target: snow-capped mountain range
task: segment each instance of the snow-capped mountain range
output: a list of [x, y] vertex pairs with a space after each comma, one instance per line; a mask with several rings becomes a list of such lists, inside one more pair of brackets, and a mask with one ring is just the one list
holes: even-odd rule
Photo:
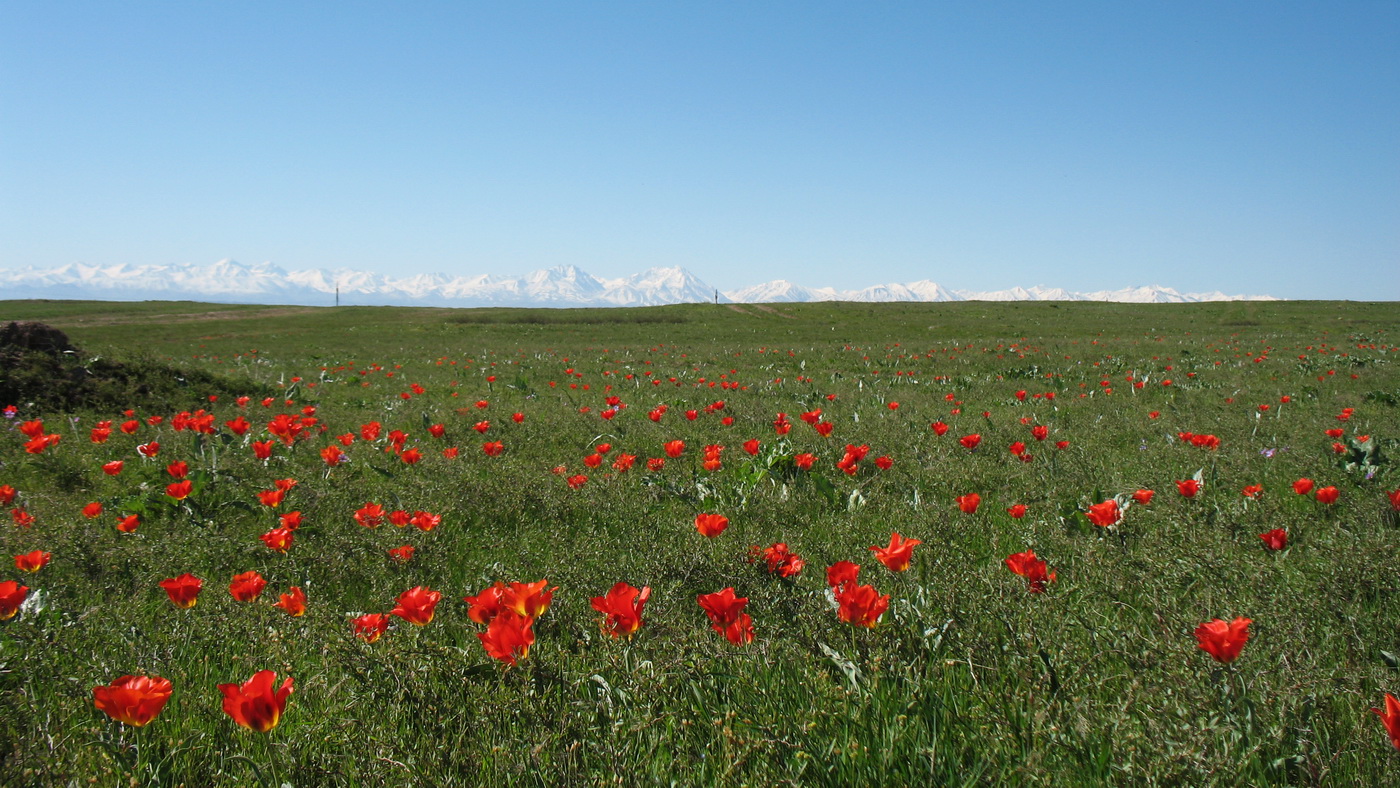
[[951, 290], [929, 280], [877, 285], [859, 290], [805, 287], [781, 279], [721, 294], [682, 267], [654, 268], [620, 279], [599, 279], [574, 266], [556, 267], [519, 276], [420, 274], [399, 277], [364, 271], [313, 269], [289, 271], [270, 263], [247, 265], [228, 259], [209, 265], [184, 264], [95, 266], [78, 263], [50, 269], [0, 269], [0, 299], [187, 300], [232, 303], [323, 305], [373, 305], [574, 307], [579, 306], [638, 306], [704, 302], [743, 303], [833, 301], [883, 302], [896, 301], [942, 302], [970, 300], [993, 301], [1104, 301], [1142, 303], [1178, 303], [1232, 300], [1276, 300], [1269, 296], [1229, 295], [1220, 292], [1184, 293], [1157, 285], [1086, 293], [1037, 286], [985, 292]]

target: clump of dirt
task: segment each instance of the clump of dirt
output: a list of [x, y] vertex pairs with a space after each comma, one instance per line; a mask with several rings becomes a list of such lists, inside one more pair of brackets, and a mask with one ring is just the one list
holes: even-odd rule
[[145, 410], [177, 410], [207, 405], [209, 395], [271, 396], [274, 392], [269, 386], [195, 370], [181, 369], [145, 358], [122, 362], [87, 357], [62, 331], [40, 322], [11, 322], [0, 326], [0, 405], [23, 405], [28, 412], [63, 413], [85, 410], [107, 411], [134, 408]]

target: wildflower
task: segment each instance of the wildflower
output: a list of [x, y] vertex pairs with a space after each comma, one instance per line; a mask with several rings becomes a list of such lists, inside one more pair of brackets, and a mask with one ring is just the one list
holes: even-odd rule
[[0, 485], [0, 506], [7, 506], [12, 503], [16, 495], [16, 491], [10, 484]]
[[488, 442], [482, 444], [482, 451], [489, 457], [498, 457], [504, 452], [504, 444], [500, 441]]
[[134, 514], [123, 517], [119, 516], [115, 527], [119, 531], [125, 533], [134, 533], [139, 525], [139, 516]]
[[1016, 504], [1006, 509], [1007, 513], [1014, 519], [1020, 519], [1024, 518], [1027, 512], [1027, 506], [1023, 504]]
[[233, 576], [229, 589], [232, 596], [239, 601], [247, 602], [254, 601], [261, 593], [266, 585], [266, 580], [256, 571], [250, 571]]
[[277, 676], [272, 670], [261, 670], [241, 686], [236, 684], [221, 684], [217, 687], [224, 696], [223, 709], [237, 724], [260, 733], [265, 733], [276, 727], [285, 711], [287, 700], [293, 690], [293, 679], [288, 677], [275, 692], [273, 688]]
[[1228, 664], [1236, 659], [1249, 637], [1248, 627], [1252, 620], [1238, 616], [1234, 621], [1228, 623], [1218, 618], [1198, 626], [1194, 633], [1199, 642], [1199, 648], [1208, 652], [1216, 661]]
[[104, 509], [103, 505], [99, 502], [90, 502], [83, 507], [82, 512], [83, 516], [89, 519], [93, 519], [99, 516], [103, 513]]
[[176, 461], [169, 464], [166, 469], [167, 473], [172, 477], [178, 480], [183, 479], [188, 475], [189, 469], [188, 463], [184, 461]]
[[1278, 528], [1258, 535], [1270, 551], [1278, 551], [1283, 549], [1287, 546], [1288, 536], [1286, 529]]
[[1154, 491], [1146, 489], [1139, 489], [1133, 493], [1133, 498], [1136, 503], [1146, 506], [1150, 504], [1155, 494]]
[[736, 597], [732, 586], [717, 592], [697, 596], [697, 601], [711, 621], [713, 629], [735, 645], [744, 645], [752, 641], [754, 634], [750, 615], [742, 612], [749, 599]]
[[1045, 441], [1048, 437], [1048, 427], [1044, 425], [1036, 425], [1031, 428], [1031, 433], [1033, 438], [1038, 441]]
[[547, 588], [547, 580], [542, 579], [533, 583], [525, 583], [513, 582], [499, 594], [499, 603], [502, 609], [511, 610], [529, 619], [533, 620], [544, 614], [551, 605], [554, 591], [559, 587]]
[[1086, 515], [1093, 525], [1104, 527], [1112, 526], [1122, 520], [1122, 513], [1116, 500], [1111, 499], [1098, 504], [1091, 505]]
[[504, 583], [498, 581], [475, 596], [464, 596], [463, 601], [469, 605], [468, 616], [474, 622], [485, 625], [490, 623], [504, 608], [503, 598], [507, 589]]
[[1330, 505], [1335, 504], [1339, 497], [1339, 490], [1334, 486], [1328, 486], [1316, 490], [1315, 499], [1320, 503]]
[[1305, 478], [1300, 478], [1293, 483], [1292, 488], [1295, 494], [1302, 496], [1311, 493], [1314, 487], [1314, 483], [1311, 479]]
[[398, 616], [409, 623], [419, 626], [424, 626], [432, 621], [436, 605], [442, 598], [441, 592], [433, 591], [422, 586], [418, 586], [401, 593], [398, 598], [396, 607], [390, 611], [390, 615]]
[[375, 528], [383, 523], [385, 516], [384, 508], [380, 505], [372, 502], [368, 502], [355, 512], [353, 516], [356, 521], [363, 526], [369, 528]]
[[860, 570], [860, 566], [845, 560], [841, 560], [830, 566], [827, 571], [827, 584], [834, 589], [843, 585], [847, 582], [852, 582], [856, 580]]
[[47, 564], [51, 557], [51, 553], [36, 550], [26, 554], [19, 554], [14, 556], [14, 562], [17, 569], [28, 572], [36, 572]]
[[193, 608], [196, 604], [198, 596], [202, 589], [202, 581], [188, 572], [180, 576], [163, 580], [157, 584], [165, 590], [171, 602], [177, 607], [183, 609]]
[[477, 635], [488, 655], [510, 666], [528, 657], [529, 649], [536, 640], [532, 628], [533, 620], [510, 609], [505, 609], [491, 619], [486, 631]]
[[786, 543], [777, 542], [766, 548], [760, 548], [756, 546], [750, 548], [750, 564], [757, 558], [763, 558], [767, 566], [767, 571], [786, 578], [796, 576], [805, 566], [805, 560], [791, 551]]
[[364, 614], [352, 620], [352, 630], [355, 635], [367, 643], [375, 643], [387, 630], [389, 616], [385, 614]]
[[110, 685], [93, 687], [94, 706], [119, 722], [135, 727], [142, 727], [156, 718], [169, 700], [172, 693], [172, 683], [163, 677], [134, 676], [126, 675], [115, 680]]
[[665, 443], [663, 447], [665, 453], [670, 459], [679, 458], [684, 451], [685, 445], [683, 440], [673, 440]]
[[1388, 693], [1385, 697], [1385, 709], [1373, 708], [1369, 710], [1379, 716], [1394, 747], [1400, 750], [1400, 700]]
[[275, 508], [281, 505], [285, 496], [285, 491], [278, 489], [270, 490], [258, 491], [257, 496], [261, 504], [270, 508]]
[[15, 581], [0, 581], [0, 621], [6, 620], [14, 616], [23, 602], [30, 588], [20, 585]]
[[815, 455], [808, 453], [801, 453], [793, 456], [793, 462], [795, 467], [801, 470], [810, 471], [816, 459]]
[[426, 532], [431, 531], [441, 524], [441, 516], [436, 514], [420, 510], [413, 513], [409, 520], [409, 523], [420, 530]]
[[1189, 498], [1194, 498], [1201, 489], [1201, 484], [1198, 480], [1194, 479], [1180, 480], [1175, 482], [1180, 494], [1184, 497]]
[[114, 476], [118, 475], [122, 472], [124, 464], [123, 460], [114, 460], [102, 465], [102, 469], [105, 475]]
[[981, 499], [979, 493], [970, 493], [965, 495], [959, 496], [955, 499], [961, 511], [966, 514], [974, 514], [980, 506]]
[[838, 617], [841, 621], [857, 626], [873, 628], [888, 607], [890, 598], [888, 594], [881, 596], [871, 585], [857, 585], [853, 580], [844, 584], [834, 593], [839, 604]]
[[1262, 485], [1255, 484], [1253, 485], [1248, 485], [1241, 490], [1244, 497], [1252, 499], [1256, 499], [1259, 498], [1263, 491]]
[[704, 536], [712, 538], [721, 534], [729, 526], [729, 520], [725, 515], [701, 513], [695, 517], [695, 526], [698, 532]]
[[412, 545], [405, 545], [400, 547], [391, 549], [388, 552], [389, 556], [394, 560], [401, 563], [405, 563], [412, 559], [415, 549]]
[[566, 482], [571, 489], [580, 489], [588, 482], [588, 477], [582, 473], [567, 477]]
[[294, 540], [294, 533], [292, 529], [284, 527], [279, 527], [261, 535], [259, 538], [269, 549], [284, 554], [288, 552]]
[[273, 605], [293, 617], [301, 617], [306, 612], [306, 596], [301, 587], [291, 587], [288, 593], [284, 593], [279, 596], [279, 601]]
[[931, 424], [930, 428], [934, 431], [936, 435], [941, 437], [949, 430], [949, 426], [941, 421], [938, 421]]
[[893, 572], [903, 572], [909, 568], [911, 561], [913, 548], [922, 542], [917, 539], [905, 539], [895, 532], [891, 536], [889, 546], [882, 548], [875, 545], [869, 548], [880, 562]]
[[976, 448], [980, 444], [981, 438], [980, 434], [972, 434], [966, 435], [959, 439], [959, 443], [965, 448], [972, 450]]
[[642, 612], [651, 592], [649, 587], [638, 589], [624, 582], [619, 582], [612, 587], [606, 595], [592, 598], [591, 605], [595, 611], [604, 614], [602, 629], [614, 637], [630, 637], [643, 625]]
[[1014, 573], [1025, 578], [1028, 582], [1028, 591], [1032, 593], [1040, 593], [1046, 591], [1046, 585], [1056, 579], [1056, 574], [1052, 571], [1047, 571], [1047, 562], [1038, 558], [1033, 550], [1026, 551], [1008, 556], [1004, 561], [1007, 568]]

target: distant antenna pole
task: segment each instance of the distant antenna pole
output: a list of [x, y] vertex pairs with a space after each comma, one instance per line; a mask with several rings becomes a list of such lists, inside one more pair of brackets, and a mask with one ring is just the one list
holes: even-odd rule
[[718, 292], [717, 287], [714, 291], [714, 304], [717, 305], [718, 301]]
[[339, 288], [337, 283], [335, 291], [335, 306], [338, 307], [339, 305]]

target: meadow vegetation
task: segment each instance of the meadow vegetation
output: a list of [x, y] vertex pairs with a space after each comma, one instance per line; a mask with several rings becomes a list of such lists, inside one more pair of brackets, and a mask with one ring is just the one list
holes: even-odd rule
[[[1243, 302], [1155, 306], [1085, 303], [690, 305], [632, 310], [449, 310], [0, 301], [0, 321], [40, 321], [64, 331], [89, 369], [97, 357], [199, 385], [110, 385], [91, 403], [24, 395], [0, 424], [1, 579], [29, 587], [21, 609], [0, 625], [0, 785], [214, 785], [856, 785], [1400, 785], [1400, 754], [1372, 709], [1400, 690], [1400, 411], [1400, 311], [1395, 304]], [[557, 589], [514, 666], [488, 656], [466, 601], [496, 584], [545, 580]], [[241, 684], [264, 669], [296, 683], [275, 728], [255, 733], [225, 714], [220, 684]], [[120, 723], [94, 707], [94, 690], [128, 674], [169, 679], [170, 701], [143, 727]], [[871, 628], [843, 622], [827, 567], [849, 560], [889, 606]], [[746, 599], [755, 637], [737, 646], [714, 629], [696, 597], [728, 588]], [[353, 619], [388, 612], [416, 586], [443, 594], [429, 624], [397, 616], [377, 641], [355, 635]], [[591, 601], [621, 582], [651, 592], [635, 632], [616, 637]], [[1199, 624], [1250, 618], [1249, 639], [1227, 664], [1198, 647]], [[180, 609], [158, 583], [188, 572], [204, 581], [196, 605]], [[1006, 558], [1030, 550], [1049, 564], [1043, 590], [1007, 569]], [[875, 560], [893, 533], [921, 540], [899, 573]], [[782, 543], [806, 564], [786, 576], [750, 550]], [[229, 582], [253, 570], [268, 582], [256, 601], [235, 600]], [[301, 521], [284, 553], [261, 540], [295, 510]], [[404, 516], [369, 528], [355, 515], [372, 503]], [[729, 527], [711, 538], [696, 530], [697, 514], [723, 514]], [[304, 616], [271, 605], [294, 586], [306, 593]], [[1122, 519], [1100, 526], [1086, 515], [1114, 500]], [[52, 557], [30, 574], [10, 560], [37, 550]], [[1282, 550], [1260, 536], [1284, 529]]]

